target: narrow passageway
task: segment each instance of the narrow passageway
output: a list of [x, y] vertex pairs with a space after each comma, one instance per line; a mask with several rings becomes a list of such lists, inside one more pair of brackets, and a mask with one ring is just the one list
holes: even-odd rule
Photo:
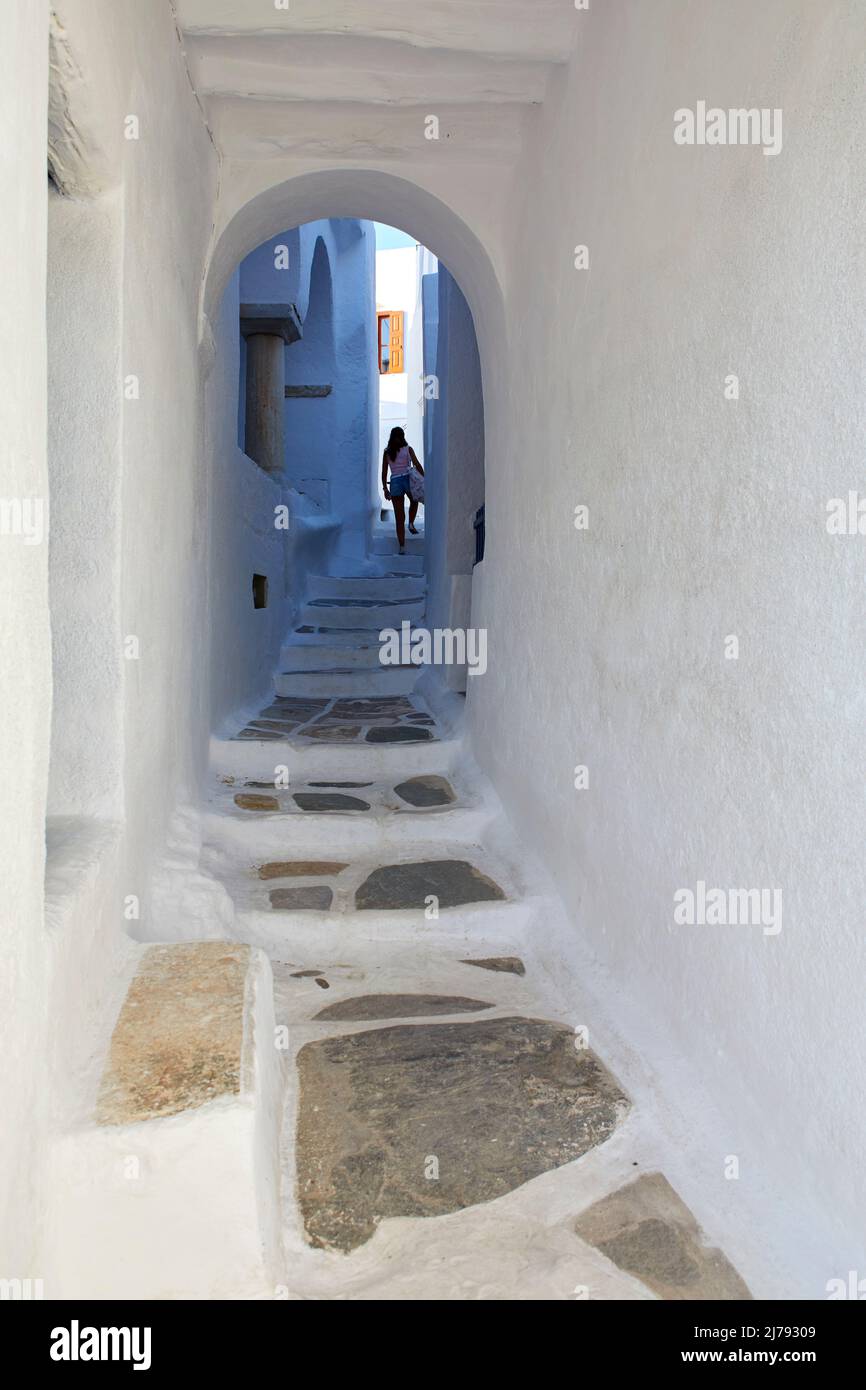
[[[866, 1286], [859, 1156], [866, 1145], [862, 813], [862, 440], [866, 435], [866, 283], [862, 271], [863, 18], [854, 0], [531, 0], [14, 0], [5, 18], [0, 133], [8, 185], [0, 220], [8, 277], [0, 363], [4, 477], [0, 507], [4, 883], [0, 970], [0, 1296], [109, 1300], [493, 1299], [612, 1300], [862, 1299]], [[424, 491], [416, 534], [398, 524]]]
[[288, 1081], [282, 1133], [283, 1222], [290, 1297], [551, 1298], [744, 1298], [749, 1291], [721, 1253], [706, 1246], [694, 1220], [656, 1165], [652, 1145], [622, 1086], [595, 1055], [527, 946], [526, 923], [556, 909], [520, 852], [464, 738], [460, 698], [429, 703], [416, 665], [388, 669], [377, 663], [382, 625], [424, 627], [426, 602], [422, 539], [402, 558], [388, 534], [373, 541], [380, 553], [360, 574], [311, 577], [299, 623], [283, 650], [272, 700], [231, 737], [215, 745], [203, 866], [223, 883], [234, 904], [236, 938], [267, 951], [274, 974], [276, 1034], [284, 1028]]

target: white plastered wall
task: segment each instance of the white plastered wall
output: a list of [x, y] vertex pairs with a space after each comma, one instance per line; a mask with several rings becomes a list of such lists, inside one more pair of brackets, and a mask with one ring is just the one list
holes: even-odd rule
[[[633, 1040], [665, 1086], [664, 1053], [649, 1041], [660, 1024], [673, 1050], [693, 1063], [701, 1090], [679, 1098], [697, 1124], [704, 1098], [721, 1106], [725, 1125], [694, 1158], [697, 1207], [723, 1185], [727, 1155], [740, 1157], [735, 1202], [774, 1239], [782, 1221], [805, 1262], [799, 1288], [820, 1298], [827, 1280], [863, 1266], [862, 1201], [864, 1009], [863, 733], [865, 708], [862, 538], [827, 535], [826, 501], [862, 484], [866, 318], [863, 248], [864, 35], [862, 6], [794, 0], [610, 3], [581, 14], [580, 45], [569, 73], [555, 84], [514, 187], [508, 389], [487, 402], [499, 442], [487, 452], [487, 557], [476, 579], [475, 620], [489, 627], [489, 675], [469, 685], [474, 744], [526, 839], [552, 870], [572, 915], [574, 937], [604, 965], [622, 1017], [637, 1020]], [[754, 148], [677, 147], [673, 112], [704, 99], [711, 105], [783, 108], [785, 147], [775, 159]], [[702, 879], [710, 885], [782, 888], [783, 929], [773, 938], [756, 927], [675, 927], [673, 893]], [[724, 399], [728, 373], [740, 376], [740, 400]], [[574, 507], [589, 506], [589, 530], [574, 530]], [[725, 637], [739, 636], [740, 660], [725, 660]], [[574, 790], [576, 765], [589, 767], [589, 790]], [[589, 247], [590, 271], [575, 269], [576, 246]], [[762, 1182], [774, 1199], [755, 1207]]]
[[[40, 1087], [46, 1021], [47, 950], [43, 930], [44, 827], [51, 711], [51, 660], [48, 603], [48, 543], [25, 544], [25, 536], [5, 527], [0, 537], [0, 628], [3, 654], [0, 663], [0, 765], [0, 823], [3, 827], [0, 893], [0, 1056], [0, 1275], [5, 1278], [41, 1278], [34, 1238], [38, 1218], [37, 1157], [45, 1131], [47, 1099]], [[0, 258], [8, 270], [0, 310], [0, 493], [4, 502], [48, 500], [45, 426], [46, 344], [45, 324], [47, 13], [38, 4], [5, 6], [0, 23], [5, 75], [0, 90], [0, 162], [4, 191], [0, 215]]]
[[[427, 620], [430, 627], [465, 629], [470, 624], [472, 579], [475, 550], [474, 518], [477, 510], [484, 502], [484, 407], [479, 356], [472, 318], [465, 298], [450, 272], [441, 264], [437, 278], [437, 309], [435, 335], [435, 372], [440, 397], [428, 402], [432, 428], [426, 480], [426, 564], [428, 580]], [[441, 673], [451, 688], [466, 689], [466, 667], [449, 667]]]
[[122, 313], [121, 296], [123, 221], [122, 194], [117, 190], [86, 197], [65, 196], [51, 186], [48, 196], [48, 308], [49, 476], [54, 524], [50, 542], [50, 584], [53, 696], [49, 816], [117, 818], [122, 808], [122, 701], [123, 663], [119, 605], [122, 394], [120, 390]]
[[[81, 1075], [99, 1064], [107, 1041], [130, 930], [158, 935], [150, 882], [176, 806], [192, 797], [204, 771], [210, 719], [208, 680], [209, 614], [207, 551], [209, 486], [201, 423], [198, 307], [217, 185], [217, 157], [189, 82], [169, 5], [142, 6], [129, 0], [56, 0], [52, 64], [59, 75], [52, 111], [52, 155], [67, 202], [54, 204], [55, 274], [83, 236], [81, 265], [75, 264], [78, 327], [93, 333], [92, 350], [61, 342], [73, 304], [55, 300], [50, 326], [65, 362], [55, 361], [54, 407], [75, 397], [92, 408], [88, 456], [85, 423], [71, 419], [64, 468], [85, 467], [80, 477], [59, 479], [53, 518], [63, 572], [82, 581], [78, 593], [57, 593], [56, 643], [75, 659], [95, 660], [99, 711], [71, 710], [81, 747], [90, 716], [98, 712], [91, 791], [76, 801], [71, 744], [60, 750], [55, 806], [69, 817], [50, 841], [43, 916], [42, 880], [52, 677], [48, 639], [47, 545], [20, 552], [21, 579], [4, 586], [16, 663], [22, 690], [6, 692], [9, 785], [17, 804], [5, 810], [10, 865], [20, 887], [3, 896], [16, 921], [1, 948], [12, 953], [3, 974], [15, 1002], [2, 1012], [11, 1037], [3, 1045], [15, 1094], [3, 1103], [7, 1144], [2, 1186], [11, 1207], [1, 1245], [19, 1264], [3, 1274], [43, 1276], [50, 1297], [54, 1272], [42, 1246], [42, 1193], [52, 1186], [45, 1127], [60, 1135], [81, 1122]], [[15, 16], [11, 46], [21, 79], [3, 88], [12, 132], [7, 183], [17, 218], [16, 281], [24, 298], [4, 339], [14, 349], [3, 434], [44, 492], [45, 358], [47, 26]], [[59, 665], [64, 698], [86, 697]], [[27, 1242], [36, 1247], [36, 1271], [22, 1266]], [[85, 269], [104, 253], [104, 280]], [[55, 446], [63, 447], [63, 422], [54, 419]], [[137, 654], [126, 660], [127, 638], [137, 639]], [[119, 427], [111, 403], [122, 399]], [[135, 139], [123, 137], [133, 115]]]
[[[403, 227], [442, 256], [466, 291], [479, 333], [487, 410], [488, 554], [476, 581], [476, 621], [490, 627], [489, 674], [470, 686], [476, 747], [526, 838], [553, 871], [573, 916], [573, 940], [589, 944], [614, 985], [687, 1056], [727, 1118], [727, 1131], [703, 1158], [706, 1175], [720, 1174], [727, 1152], [739, 1153], [744, 1209], [756, 1173], [793, 1201], [816, 1243], [809, 1293], [861, 1262], [859, 1170], [865, 1135], [862, 1102], [862, 566], [858, 538], [826, 535], [825, 502], [859, 485], [863, 430], [864, 286], [857, 225], [862, 209], [862, 28], [856, 4], [784, 0], [639, 4], [611, 0], [580, 15], [580, 45], [571, 72], [554, 86], [519, 174], [427, 160], [347, 171], [288, 158], [224, 164], [205, 302], [204, 338], [237, 261], [282, 226], [327, 216], [375, 217]], [[123, 368], [144, 384], [139, 402], [124, 411], [122, 631], [140, 636], [142, 660], [126, 669], [126, 860], [103, 892], [105, 935], [118, 937], [123, 893], [141, 892], [171, 808], [200, 778], [209, 713], [202, 668], [209, 640], [231, 641], [230, 626], [206, 589], [210, 473], [201, 448], [195, 318], [217, 187], [217, 161], [179, 58], [168, 7], [65, 0], [56, 7], [93, 59], [86, 89], [107, 94], [103, 145], [112, 147], [128, 111], [141, 115], [143, 138], [121, 148], [125, 195]], [[10, 930], [3, 937], [7, 1042], [8, 1248], [24, 1260], [33, 1207], [29, 1144], [38, 1134], [29, 1090], [42, 1034], [41, 868], [50, 690], [46, 555], [2, 540], [13, 660], [2, 667]], [[12, 76], [3, 90], [7, 202], [0, 226], [15, 278], [4, 304], [3, 462], [12, 495], [44, 489], [44, 22], [39, 10], [18, 7], [3, 20]], [[673, 928], [673, 892], [700, 879], [730, 885], [780, 884], [786, 908], [782, 934]], [[776, 160], [749, 149], [677, 149], [672, 112], [698, 100], [783, 107], [786, 148]], [[66, 1042], [98, 986], [71, 945], [75, 982], [58, 969], [51, 1029]], [[590, 531], [575, 532], [570, 517], [578, 503], [590, 506]], [[574, 792], [574, 764], [589, 765], [590, 791]], [[574, 246], [590, 246], [591, 272], [574, 270]], [[741, 400], [725, 402], [724, 377], [739, 373]], [[722, 642], [739, 634], [740, 662], [724, 662]]]

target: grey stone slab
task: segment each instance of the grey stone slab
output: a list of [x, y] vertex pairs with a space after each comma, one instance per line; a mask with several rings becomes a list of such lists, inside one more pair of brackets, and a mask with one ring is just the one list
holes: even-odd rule
[[425, 907], [428, 896], [436, 896], [440, 909], [474, 902], [504, 900], [505, 894], [498, 884], [466, 861], [446, 859], [387, 865], [375, 869], [356, 891], [355, 904], [359, 910], [386, 910]]
[[408, 726], [396, 726], [398, 727], [369, 728], [365, 737], [366, 741], [372, 743], [405, 743], [429, 741], [432, 737], [431, 731], [427, 728], [419, 728]]
[[262, 710], [257, 717], [256, 723], [267, 719], [274, 720], [282, 724], [289, 726], [297, 727], [300, 722], [296, 716], [284, 713], [280, 705], [271, 705]]
[[489, 958], [471, 959], [464, 959], [462, 963], [495, 972], [510, 973], [520, 976], [525, 976], [525, 966], [521, 959], [517, 957], [502, 956]]
[[318, 1020], [360, 1021], [372, 1021], [399, 1018], [424, 1017], [484, 1011], [494, 1006], [490, 1003], [460, 995], [396, 994], [373, 994], [345, 999], [326, 1007], [314, 1017]]
[[324, 742], [343, 743], [354, 741], [360, 733], [362, 728], [358, 725], [330, 724], [325, 726], [313, 725], [304, 730], [303, 736], [319, 740]]
[[749, 1300], [753, 1295], [720, 1249], [706, 1245], [695, 1217], [660, 1172], [642, 1176], [589, 1207], [575, 1222], [574, 1230], [583, 1240], [599, 1249], [611, 1261], [640, 1280], [663, 1300]]
[[396, 598], [356, 598], [342, 596], [319, 598], [311, 601], [309, 606], [323, 609], [338, 608], [353, 608], [364, 609], [384, 607], [398, 607], [423, 601], [423, 594]]
[[416, 707], [405, 696], [385, 696], [377, 697], [342, 698], [337, 700], [329, 715], [367, 723], [372, 717], [383, 716], [398, 717], [402, 715], [412, 715], [416, 713]]
[[[364, 627], [320, 626], [314, 630], [321, 634], [335, 634], [354, 633], [370, 635], [370, 627]], [[362, 649], [365, 649], [367, 644], [362, 644]]]
[[431, 774], [416, 776], [395, 786], [394, 791], [406, 803], [416, 807], [432, 807], [450, 804], [455, 801], [455, 794], [448, 780], [441, 776]]
[[352, 788], [358, 789], [370, 787], [375, 784], [371, 782], [365, 782], [344, 781], [340, 782], [309, 782], [310, 787], [331, 789]]
[[293, 718], [302, 723], [325, 710], [330, 702], [330, 698], [323, 698], [300, 696], [277, 696], [273, 704], [267, 708], [271, 710], [278, 709], [283, 717]]
[[343, 811], [362, 812], [371, 810], [370, 803], [359, 798], [344, 794], [333, 792], [301, 792], [294, 794], [295, 803], [303, 810], [310, 812], [334, 812]]
[[325, 911], [329, 909], [333, 900], [333, 892], [329, 887], [322, 885], [312, 885], [273, 889], [269, 894], [271, 905], [276, 910], [314, 910]]
[[574, 1160], [609, 1137], [629, 1105], [626, 1097], [591, 1052], [575, 1050], [572, 1030], [550, 1022], [516, 1017], [460, 1022], [397, 1025], [309, 1043], [299, 1051], [300, 1095], [297, 1137], [299, 1203], [311, 1244], [349, 1251], [366, 1242], [384, 1217], [441, 1215], [495, 1199], [544, 1172]]
[[[398, 717], [387, 715], [364, 715], [363, 723], [370, 726], [374, 725], [378, 727], [395, 726], [402, 722]], [[316, 721], [313, 727], [317, 729], [341, 727], [346, 725], [346, 719], [329, 714]], [[357, 715], [354, 719], [357, 723]]]

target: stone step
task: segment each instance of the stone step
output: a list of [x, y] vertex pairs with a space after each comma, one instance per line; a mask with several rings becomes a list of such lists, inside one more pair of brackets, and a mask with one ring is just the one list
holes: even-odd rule
[[344, 910], [336, 898], [308, 901], [306, 907], [283, 892], [271, 901], [271, 891], [292, 888], [334, 888], [326, 884], [283, 884], [275, 882], [267, 885], [261, 902], [251, 907], [237, 907], [237, 931], [277, 959], [284, 958], [287, 950], [315, 944], [320, 938], [335, 936], [347, 947], [369, 942], [373, 938], [380, 942], [404, 943], [409, 936], [435, 933], [437, 942], [449, 942], [465, 949], [469, 943], [492, 934], [506, 935], [516, 942], [538, 921], [533, 902], [481, 903], [443, 909], [435, 920], [428, 920], [423, 907], [390, 911], [382, 913]]
[[[393, 530], [386, 531], [384, 527], [374, 535], [371, 545], [371, 553], [375, 556], [386, 556], [390, 558], [399, 558], [396, 534]], [[407, 533], [405, 544], [405, 553], [409, 556], [423, 557], [425, 549], [425, 539], [423, 534], [412, 536]]]
[[354, 668], [372, 669], [378, 662], [380, 647], [378, 640], [358, 640], [351, 644], [345, 640], [340, 642], [324, 637], [302, 634], [281, 649], [280, 658], [281, 673], [286, 674], [291, 672]]
[[388, 576], [383, 575], [371, 576], [309, 576], [307, 583], [307, 599], [332, 598], [358, 598], [391, 600], [396, 599], [413, 599], [426, 593], [426, 580], [420, 575], [401, 574]]
[[385, 628], [400, 628], [401, 623], [407, 620], [414, 624], [420, 623], [424, 616], [426, 599], [422, 593], [411, 599], [364, 599], [352, 600], [336, 598], [325, 598], [308, 601], [301, 605], [298, 621], [299, 626], [362, 629], [368, 629], [377, 632]]
[[257, 738], [246, 735], [242, 738], [212, 738], [210, 750], [211, 768], [214, 775], [235, 777], [240, 783], [248, 780], [273, 781], [275, 767], [290, 762], [292, 781], [353, 780], [390, 780], [394, 785], [410, 772], [414, 774], [447, 774], [460, 749], [460, 743], [451, 737], [411, 743], [373, 743], [362, 738], [348, 743], [330, 742], [315, 739]]
[[382, 562], [385, 574], [410, 575], [416, 575], [420, 576], [424, 574], [424, 555], [408, 553], [401, 556], [395, 552], [386, 555]]
[[479, 817], [475, 839], [450, 840], [451, 814], [440, 819], [438, 837], [425, 842], [418, 833], [432, 821], [415, 818], [400, 839], [400, 850], [383, 848], [383, 838], [362, 833], [373, 828], [359, 816], [349, 827], [349, 817], [334, 816], [325, 837], [299, 819], [299, 834], [286, 831], [287, 817], [275, 816], [242, 828], [244, 833], [232, 835], [231, 827], [214, 814], [207, 819], [204, 861], [208, 874], [223, 883], [234, 904], [236, 928], [244, 938], [284, 959], [286, 950], [323, 935], [342, 942], [391, 939], [404, 942], [423, 930], [428, 938], [455, 940], [466, 955], [466, 943], [487, 938], [516, 943], [532, 934], [546, 905], [534, 894], [525, 895], [509, 866], [481, 846], [485, 828]]
[[[324, 789], [293, 783], [290, 788], [268, 793], [239, 782], [220, 790], [202, 819], [203, 832], [214, 858], [209, 867], [219, 874], [221, 865], [241, 866], [244, 874], [261, 864], [280, 864], [292, 859], [315, 863], [335, 859], [355, 864], [369, 859], [371, 871], [382, 862], [389, 834], [400, 842], [401, 852], [421, 862], [435, 858], [442, 852], [443, 843], [457, 847], [452, 850], [465, 860], [477, 854], [490, 826], [490, 811], [486, 805], [456, 805], [446, 809], [404, 811], [382, 810], [382, 785], [334, 787], [334, 795], [352, 799], [346, 809], [302, 811], [293, 799], [296, 793], [304, 801]], [[258, 795], [277, 800], [279, 810], [248, 811], [246, 797]], [[246, 905], [267, 908], [267, 902], [260, 892], [251, 892], [258, 885], [254, 875], [244, 881], [252, 894]], [[341, 877], [338, 889], [348, 883], [354, 871]], [[367, 803], [369, 810], [351, 809], [354, 802]], [[392, 820], [400, 813], [399, 832]]]
[[77, 1132], [61, 1137], [52, 1166], [51, 1263], [56, 1272], [55, 1297], [145, 1299], [221, 1298], [243, 1287], [250, 1297], [268, 1297], [282, 1274], [279, 1189], [279, 1133], [284, 1073], [274, 1041], [273, 984], [268, 957], [252, 946], [215, 940], [143, 946], [111, 1037], [92, 1119]]
[[326, 669], [290, 670], [275, 676], [275, 689], [278, 696], [326, 695], [333, 696], [362, 696], [408, 694], [413, 690], [423, 669], [416, 666], [384, 666], [378, 664], [367, 666], [330, 667]]

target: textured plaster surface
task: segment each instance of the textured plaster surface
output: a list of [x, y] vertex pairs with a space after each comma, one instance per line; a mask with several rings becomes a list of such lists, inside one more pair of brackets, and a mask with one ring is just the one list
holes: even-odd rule
[[[14, 661], [2, 664], [8, 931], [2, 933], [4, 1057], [3, 1248], [28, 1261], [39, 1182], [59, 1199], [80, 1137], [70, 1130], [41, 1175], [38, 1160], [48, 1110], [68, 1123], [117, 997], [126, 946], [118, 904], [136, 898], [140, 934], [232, 937], [239, 907], [250, 934], [339, 980], [350, 938], [368, 989], [479, 989], [486, 976], [452, 958], [521, 952], [547, 1017], [591, 1023], [597, 1047], [642, 1108], [639, 1128], [620, 1127], [599, 1167], [542, 1175], [495, 1210], [497, 1246], [485, 1212], [384, 1226], [344, 1276], [308, 1257], [289, 1212], [286, 1239], [306, 1289], [509, 1297], [530, 1268], [532, 1293], [574, 1288], [578, 1268], [625, 1296], [648, 1295], [564, 1225], [646, 1164], [663, 1168], [714, 1244], [725, 1246], [757, 1295], [823, 1296], [827, 1281], [866, 1261], [860, 1229], [862, 948], [860, 538], [827, 535], [826, 500], [859, 485], [866, 310], [861, 256], [862, 26], [858, 6], [797, 0], [610, 3], [570, 17], [565, 37], [521, 4], [480, 36], [468, 6], [363, 6], [363, 37], [562, 61], [579, 31], [572, 64], [553, 73], [543, 109], [454, 103], [434, 152], [413, 106], [390, 112], [310, 102], [288, 122], [284, 102], [194, 95], [170, 7], [129, 0], [57, 0], [52, 115], [79, 193], [123, 189], [121, 363], [141, 388], [122, 408], [121, 553], [112, 581], [121, 632], [138, 638], [140, 657], [123, 663], [123, 802], [114, 823], [52, 826], [46, 922], [42, 912], [50, 700], [47, 553], [4, 535], [0, 552]], [[234, 393], [225, 423], [201, 390], [238, 380], [222, 299], [242, 258], [287, 226], [343, 216], [401, 225], [446, 262], [466, 297], [478, 332], [485, 411], [489, 552], [472, 579], [473, 622], [489, 628], [490, 669], [469, 687], [471, 744], [513, 816], [520, 852], [502, 845], [494, 799], [403, 820], [402, 862], [481, 849], [509, 890], [522, 876], [526, 896], [446, 914], [408, 961], [393, 950], [406, 919], [353, 924], [326, 952], [315, 912], [302, 927], [244, 900], [259, 864], [287, 856], [284, 820], [209, 807], [203, 820], [190, 809], [204, 777], [208, 730], [242, 705], [253, 716], [275, 616], [253, 631], [236, 581], [267, 548], [263, 533], [224, 549], [233, 516], [275, 500], [236, 465]], [[11, 76], [1, 95], [10, 164], [0, 238], [13, 275], [4, 305], [2, 419], [11, 497], [45, 493], [44, 368], [46, 13], [18, 7], [3, 24]], [[312, 741], [291, 753], [296, 778], [397, 782], [409, 772], [452, 776], [470, 755], [442, 739], [407, 748]], [[700, 99], [783, 108], [784, 151], [675, 147], [673, 110]], [[673, 892], [697, 881], [782, 887], [782, 933], [674, 927]], [[354, 815], [352, 837], [331, 817], [327, 851], [366, 873], [381, 860], [381, 818]], [[275, 776], [272, 744], [213, 741], [216, 770], [258, 781]], [[335, 526], [309, 496], [292, 563], [322, 566]], [[259, 25], [239, 0], [180, 0], [180, 24]], [[319, 824], [295, 815], [291, 854], [324, 857]], [[314, 34], [340, 24], [340, 6], [315, 9]], [[87, 1248], [89, 1212], [86, 1206], [65, 1257]], [[574, 791], [574, 763], [590, 766], [590, 790]], [[574, 270], [574, 245], [589, 246], [591, 271]], [[574, 531], [573, 507], [590, 507], [590, 530]], [[128, 112], [140, 116], [140, 140], [122, 138]], [[740, 400], [724, 400], [724, 377], [739, 374]], [[719, 1177], [730, 1154], [741, 1164], [737, 1183]], [[740, 660], [724, 661], [722, 642], [739, 636]], [[518, 989], [526, 982], [498, 972], [497, 986]], [[186, 1173], [202, 1171], [196, 1138]], [[215, 1153], [232, 1145], [215, 1123]], [[162, 890], [150, 871], [162, 853]], [[243, 1202], [222, 1214], [245, 1222]]]
[[[509, 229], [510, 311], [523, 344], [556, 343], [555, 364], [521, 350], [491, 399], [486, 386], [488, 557], [474, 576], [473, 621], [489, 629], [489, 674], [470, 683], [469, 712], [474, 745], [525, 840], [546, 862], [569, 909], [569, 930], [550, 950], [563, 971], [585, 951], [604, 969], [633, 1042], [663, 1026], [674, 1054], [690, 1057], [727, 1124], [705, 1179], [737, 1154], [741, 1203], [752, 1203], [763, 1181], [777, 1194], [759, 1219], [787, 1240], [781, 1192], [796, 1196], [811, 1296], [824, 1297], [827, 1280], [864, 1264], [859, 1169], [866, 1136], [861, 1080], [866, 1028], [861, 996], [866, 950], [862, 929], [863, 595], [862, 538], [827, 534], [827, 500], [862, 486], [866, 281], [862, 256], [863, 28], [860, 6], [786, 0], [676, 3], [598, 5], [581, 17], [581, 39], [570, 71], [555, 79], [518, 175]], [[673, 142], [673, 112], [700, 101], [783, 109], [784, 147], [775, 159], [752, 147], [681, 147]], [[784, 925], [774, 938], [753, 927], [676, 926], [673, 893], [701, 881], [725, 887], [781, 888]], [[575, 270], [574, 246], [589, 247], [590, 271]], [[574, 765], [589, 767], [590, 788], [575, 791]], [[725, 378], [739, 376], [740, 400], [725, 399]], [[589, 529], [574, 529], [576, 506], [589, 507]], [[725, 659], [727, 636], [739, 637], [739, 660]]]

